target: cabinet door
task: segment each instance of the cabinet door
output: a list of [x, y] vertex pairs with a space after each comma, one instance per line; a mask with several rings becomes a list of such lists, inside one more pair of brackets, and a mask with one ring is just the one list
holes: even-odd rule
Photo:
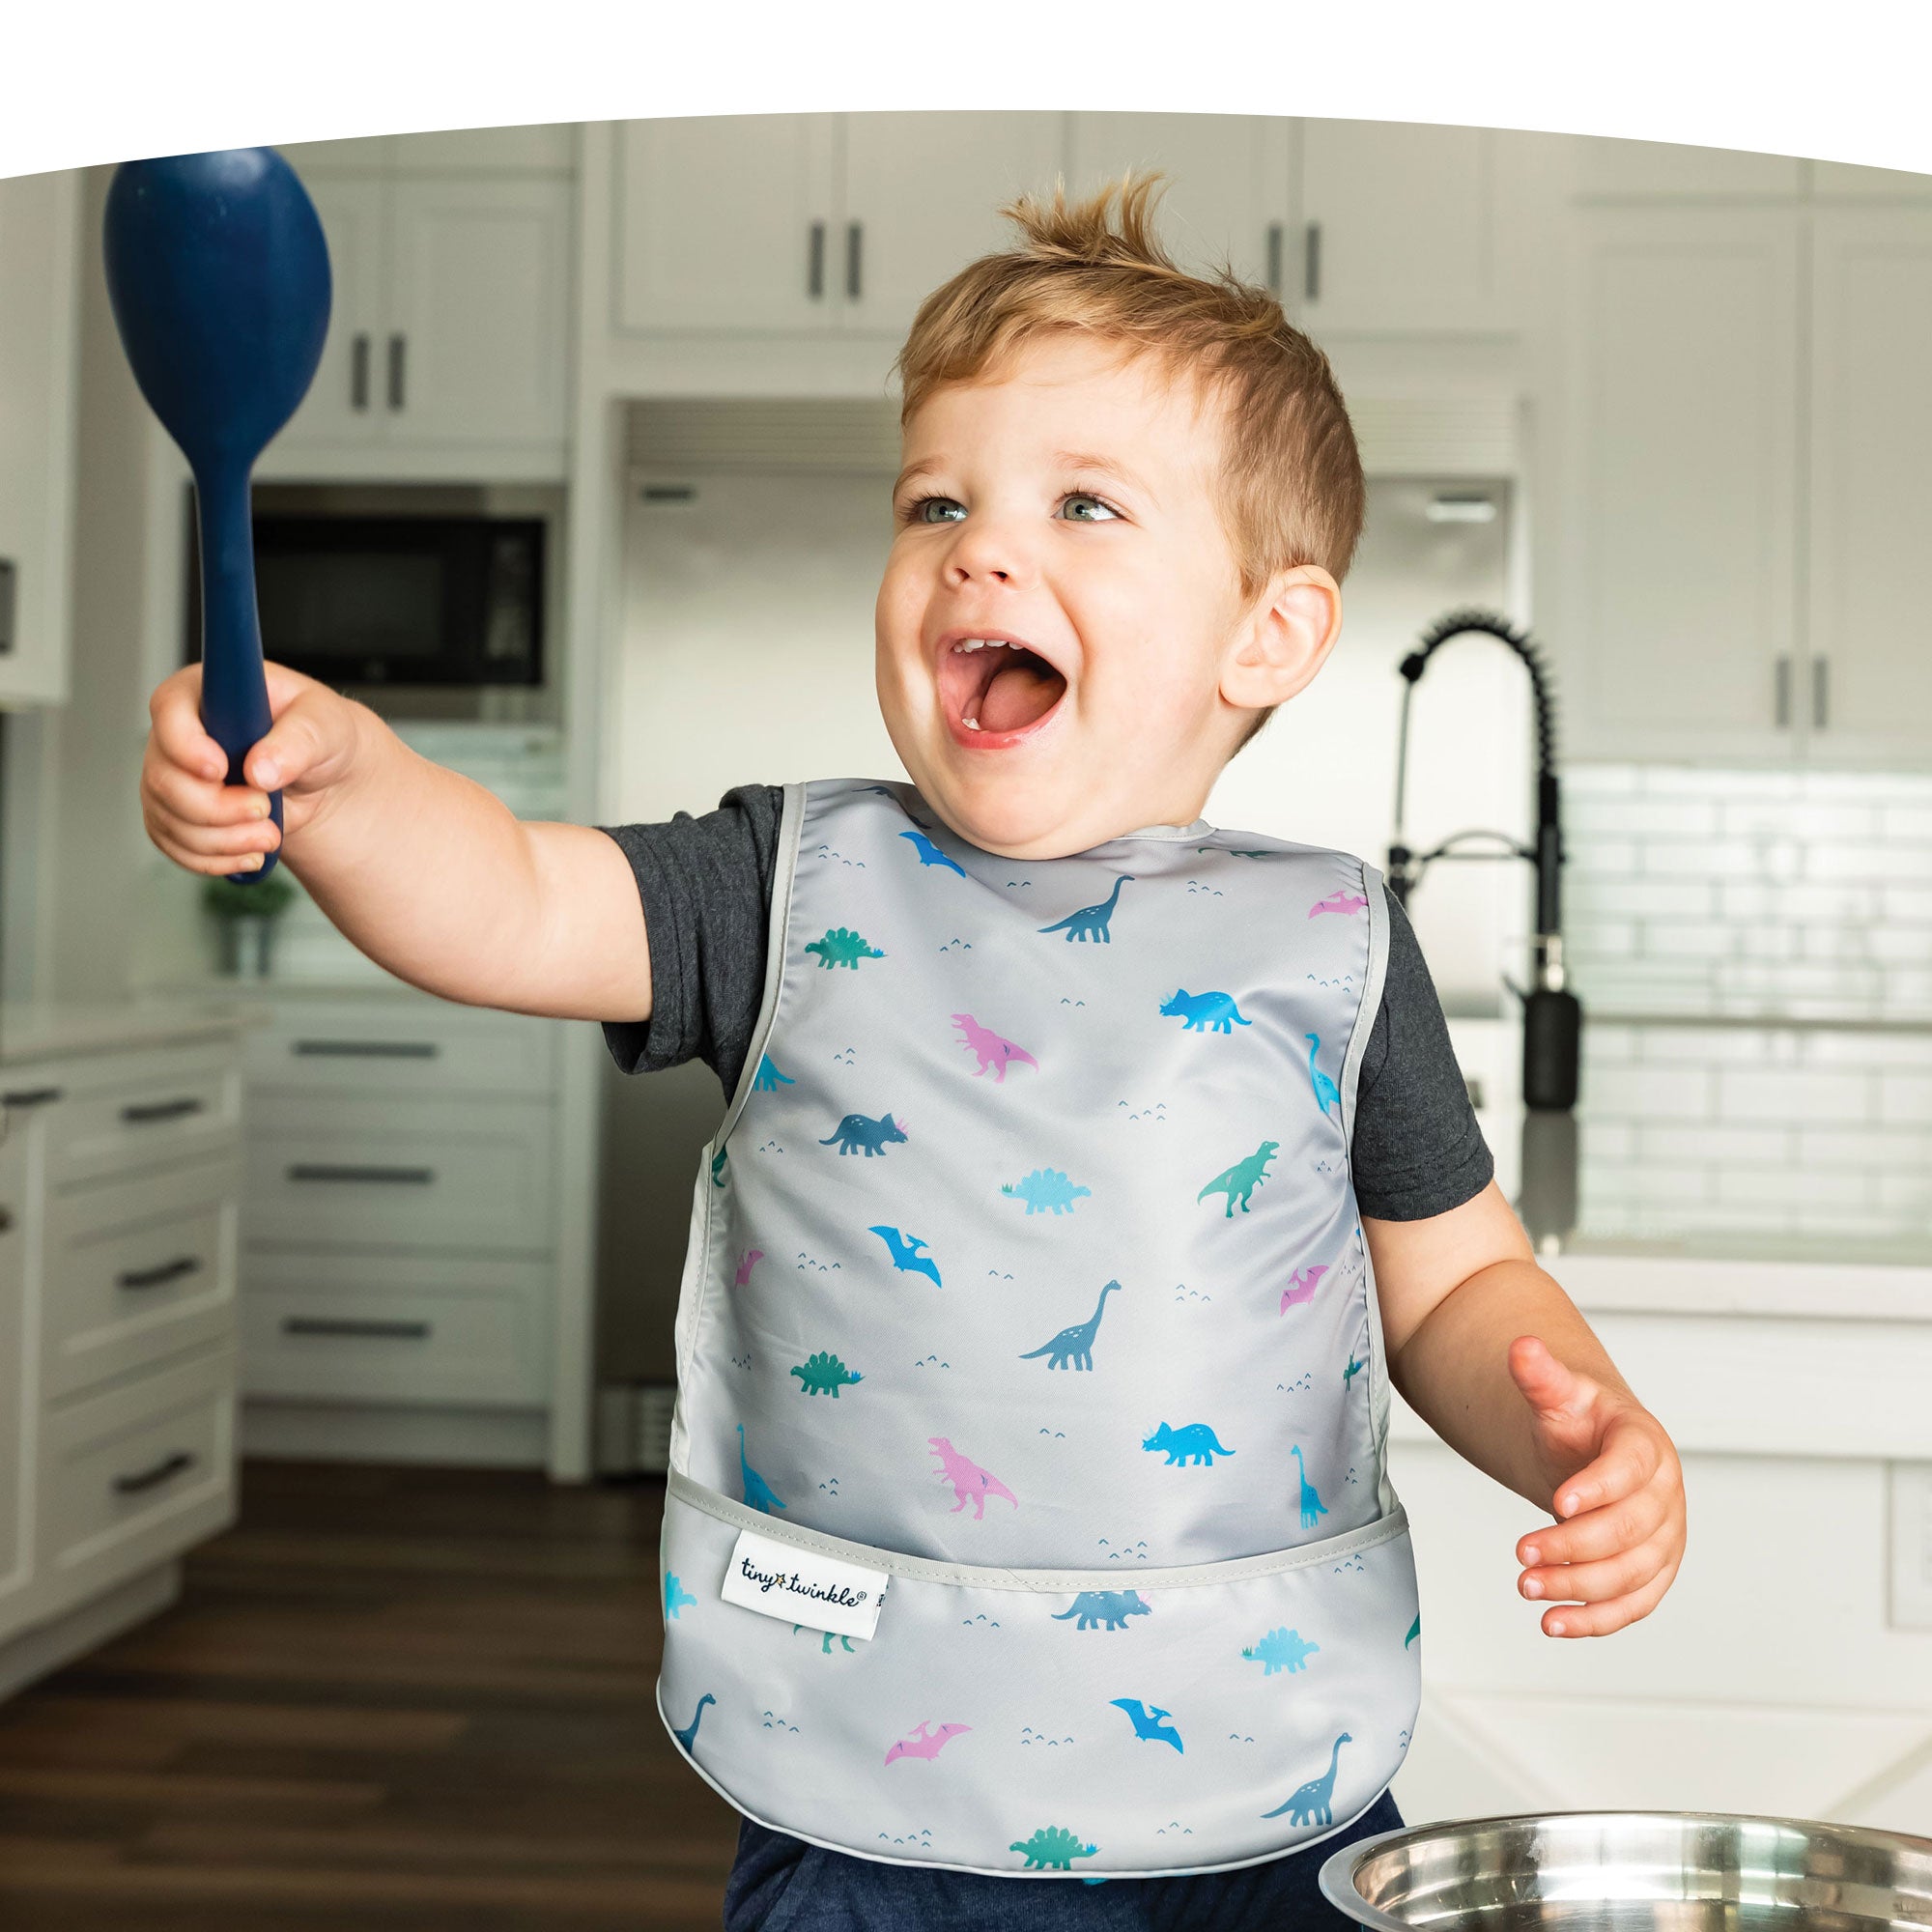
[[1804, 696], [1813, 762], [1886, 756], [1923, 766], [1932, 744], [1932, 475], [1925, 457], [1932, 444], [1932, 363], [1926, 353], [1927, 319], [1932, 316], [1932, 208], [1819, 209], [1813, 217], [1809, 647], [1814, 656]]
[[1299, 298], [1299, 320], [1318, 336], [1341, 332], [1440, 332], [1511, 326], [1499, 273], [1493, 129], [1428, 125], [1312, 119], [1300, 123], [1301, 232], [1289, 271], [1291, 297]]
[[834, 116], [774, 114], [634, 121], [618, 128], [616, 326], [631, 331], [809, 332], [830, 327]]
[[1576, 137], [1575, 186], [1580, 195], [1605, 198], [1766, 197], [1796, 198], [1803, 189], [1804, 162], [1793, 156], [1710, 147], [1591, 136]]
[[1539, 626], [1561, 660], [1565, 752], [1574, 757], [1790, 757], [1792, 733], [1779, 725], [1778, 667], [1794, 644], [1800, 213], [1763, 208], [1662, 206], [1576, 211], [1569, 271], [1566, 359], [1550, 523], [1556, 593]]
[[64, 701], [68, 688], [69, 581], [78, 327], [78, 177], [69, 171], [0, 180], [0, 702]]
[[390, 442], [457, 445], [561, 443], [566, 433], [571, 273], [569, 185], [557, 181], [450, 179], [398, 180], [391, 186], [389, 313], [379, 363], [378, 396]]
[[1183, 267], [1199, 270], [1229, 262], [1242, 279], [1283, 292], [1291, 201], [1291, 122], [1285, 118], [1203, 114], [1077, 112], [1068, 116], [1067, 170], [1071, 193], [1086, 193], [1129, 169], [1158, 168], [1170, 177], [1159, 205], [1162, 240]]
[[264, 473], [285, 469], [305, 448], [365, 448], [380, 435], [381, 419], [380, 361], [385, 297], [384, 278], [388, 189], [384, 180], [321, 174], [304, 182], [324, 226], [333, 285], [329, 325], [321, 361], [302, 404], [270, 447]]
[[999, 206], [1024, 190], [1050, 190], [1063, 163], [1063, 117], [1052, 112], [861, 112], [844, 116], [844, 229], [837, 236], [832, 273], [847, 329], [902, 336], [922, 300], [968, 261], [1006, 245], [1014, 232], [998, 214]]
[[30, 1212], [28, 1151], [33, 1129], [16, 1120], [0, 1139], [0, 1640], [8, 1634], [13, 1621], [11, 1606], [22, 1598], [31, 1577], [31, 1551], [25, 1537], [28, 1493], [34, 1477], [28, 1438], [37, 1429], [34, 1389], [39, 1365], [26, 1346], [27, 1226]]
[[576, 169], [576, 125], [565, 123], [436, 130], [388, 136], [394, 172], [400, 175], [424, 174], [499, 175], [504, 174], [570, 174]]

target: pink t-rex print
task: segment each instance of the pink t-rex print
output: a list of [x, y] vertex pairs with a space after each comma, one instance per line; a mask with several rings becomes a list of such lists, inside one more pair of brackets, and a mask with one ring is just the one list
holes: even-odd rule
[[928, 1440], [941, 1464], [941, 1477], [953, 1488], [957, 1498], [952, 1514], [962, 1510], [970, 1499], [975, 1505], [975, 1520], [983, 1520], [983, 1506], [988, 1493], [999, 1496], [1017, 1506], [1017, 1498], [989, 1472], [954, 1449], [949, 1438], [933, 1437]]
[[991, 1066], [996, 1070], [996, 1084], [1003, 1084], [1008, 1063], [1018, 1061], [1037, 1068], [1038, 1062], [1026, 1050], [989, 1029], [979, 1024], [970, 1013], [956, 1013], [952, 1016], [954, 1025], [964, 1036], [963, 1044], [978, 1055], [979, 1065], [974, 1071], [977, 1078]]
[[1292, 1286], [1283, 1292], [1278, 1312], [1285, 1314], [1290, 1307], [1312, 1300], [1321, 1277], [1328, 1271], [1327, 1264], [1315, 1264], [1292, 1274]]
[[1350, 893], [1344, 887], [1339, 889], [1311, 907], [1308, 915], [1311, 919], [1325, 912], [1346, 916], [1354, 914], [1366, 908], [1368, 901], [1365, 896]]
[[757, 1261], [763, 1258], [763, 1251], [753, 1248], [749, 1250], [737, 1264], [734, 1283], [734, 1287], [743, 1288], [749, 1284], [752, 1272]]

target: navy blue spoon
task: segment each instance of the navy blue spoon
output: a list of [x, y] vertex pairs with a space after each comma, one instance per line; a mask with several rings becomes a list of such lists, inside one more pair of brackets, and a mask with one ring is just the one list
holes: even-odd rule
[[[227, 784], [242, 784], [243, 756], [271, 727], [256, 599], [249, 478], [256, 457], [299, 406], [313, 379], [327, 335], [332, 293], [327, 251], [319, 216], [292, 167], [270, 149], [249, 148], [128, 162], [117, 168], [106, 198], [102, 242], [107, 289], [121, 339], [140, 390], [190, 464], [197, 496], [203, 619], [201, 722], [228, 757]], [[258, 869], [230, 875], [242, 883], [267, 877], [277, 860], [271, 851]], [[283, 826], [282, 792], [270, 794], [273, 823]]]

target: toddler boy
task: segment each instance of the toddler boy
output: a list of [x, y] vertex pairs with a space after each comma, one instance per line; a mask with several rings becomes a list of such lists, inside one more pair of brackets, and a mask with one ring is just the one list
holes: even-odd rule
[[272, 725], [229, 789], [187, 667], [156, 689], [141, 795], [150, 837], [181, 866], [217, 873], [274, 844], [265, 791], [285, 791], [285, 861], [347, 937], [397, 975], [445, 999], [599, 1022], [626, 1071], [706, 1059], [731, 1103], [697, 1182], [678, 1328], [679, 1404], [666, 1513], [665, 1719], [693, 1764], [746, 1814], [724, 1911], [731, 1932], [884, 1925], [1278, 1927], [1322, 1912], [1314, 1873], [1339, 1844], [1401, 1824], [1387, 1789], [1413, 1727], [1420, 1632], [1405, 1518], [1384, 1467], [1391, 1385], [1463, 1457], [1556, 1519], [1516, 1546], [1549, 1635], [1605, 1635], [1653, 1609], [1680, 1566], [1686, 1511], [1674, 1450], [1532, 1251], [1494, 1180], [1412, 931], [1372, 867], [1343, 853], [1212, 827], [1198, 815], [1221, 768], [1334, 647], [1365, 496], [1355, 440], [1326, 360], [1263, 290], [1181, 272], [1151, 236], [1151, 181], [1131, 179], [1083, 202], [1015, 203], [1021, 244], [970, 265], [924, 302], [902, 353], [904, 453], [876, 619], [877, 696], [910, 781], [737, 786], [705, 817], [605, 828], [519, 822], [487, 791], [412, 753], [367, 708], [271, 664]]

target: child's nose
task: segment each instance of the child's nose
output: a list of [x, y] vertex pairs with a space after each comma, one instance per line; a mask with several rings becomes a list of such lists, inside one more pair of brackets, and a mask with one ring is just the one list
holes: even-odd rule
[[1009, 526], [986, 521], [963, 525], [949, 554], [946, 566], [949, 579], [956, 587], [978, 581], [1010, 584], [1024, 580], [1032, 573], [1023, 539]]

